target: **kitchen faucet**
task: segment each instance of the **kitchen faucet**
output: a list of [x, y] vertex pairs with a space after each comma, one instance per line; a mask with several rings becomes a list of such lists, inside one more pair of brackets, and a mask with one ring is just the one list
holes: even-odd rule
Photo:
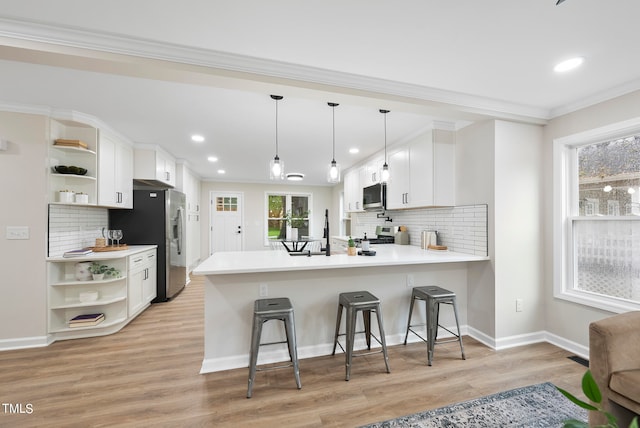
[[323, 238], [326, 238], [326, 247], [323, 249], [320, 250], [326, 252], [326, 256], [330, 256], [330, 241], [329, 222], [328, 209], [325, 209], [325, 225], [324, 229]]

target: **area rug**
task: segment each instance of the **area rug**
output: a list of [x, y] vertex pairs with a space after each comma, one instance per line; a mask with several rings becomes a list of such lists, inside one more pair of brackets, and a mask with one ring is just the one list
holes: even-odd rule
[[367, 425], [362, 428], [410, 427], [421, 428], [446, 427], [562, 427], [565, 420], [572, 419], [587, 421], [587, 411], [574, 404], [561, 394], [552, 383], [543, 383], [519, 388], [440, 408], [409, 415], [386, 421]]

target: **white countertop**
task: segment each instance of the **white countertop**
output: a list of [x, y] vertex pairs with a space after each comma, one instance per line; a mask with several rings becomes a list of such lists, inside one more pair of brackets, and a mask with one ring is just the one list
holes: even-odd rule
[[216, 275], [303, 270], [330, 269], [376, 266], [408, 265], [438, 263], [467, 262], [489, 260], [488, 257], [479, 256], [447, 251], [423, 250], [416, 246], [406, 245], [384, 244], [386, 245], [372, 245], [370, 249], [376, 251], [376, 256], [349, 256], [345, 253], [332, 255], [328, 257], [324, 255], [302, 256], [291, 256], [285, 251], [275, 251], [271, 250], [261, 251], [231, 252], [221, 252], [215, 253], [203, 262], [192, 273], [196, 275]]
[[127, 250], [123, 250], [100, 252], [94, 252], [84, 256], [66, 257], [59, 256], [57, 257], [48, 257], [46, 261], [57, 262], [85, 261], [110, 259], [126, 257], [134, 254], [152, 249], [157, 248], [157, 245], [129, 245]]

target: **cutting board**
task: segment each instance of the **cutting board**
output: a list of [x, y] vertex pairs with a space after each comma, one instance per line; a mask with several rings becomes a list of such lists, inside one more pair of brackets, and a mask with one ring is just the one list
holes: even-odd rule
[[105, 252], [118, 251], [127, 250], [129, 249], [127, 245], [128, 244], [121, 244], [118, 246], [113, 245], [102, 247], [89, 247], [91, 248], [93, 252]]

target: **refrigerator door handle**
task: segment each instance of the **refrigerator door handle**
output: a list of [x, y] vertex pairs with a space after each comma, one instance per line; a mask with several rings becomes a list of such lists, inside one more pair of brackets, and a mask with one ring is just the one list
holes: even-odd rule
[[181, 255], [182, 253], [182, 249], [183, 241], [182, 243], [183, 235], [183, 210], [181, 206], [177, 210], [177, 237], [176, 235], [177, 243], [177, 254]]

